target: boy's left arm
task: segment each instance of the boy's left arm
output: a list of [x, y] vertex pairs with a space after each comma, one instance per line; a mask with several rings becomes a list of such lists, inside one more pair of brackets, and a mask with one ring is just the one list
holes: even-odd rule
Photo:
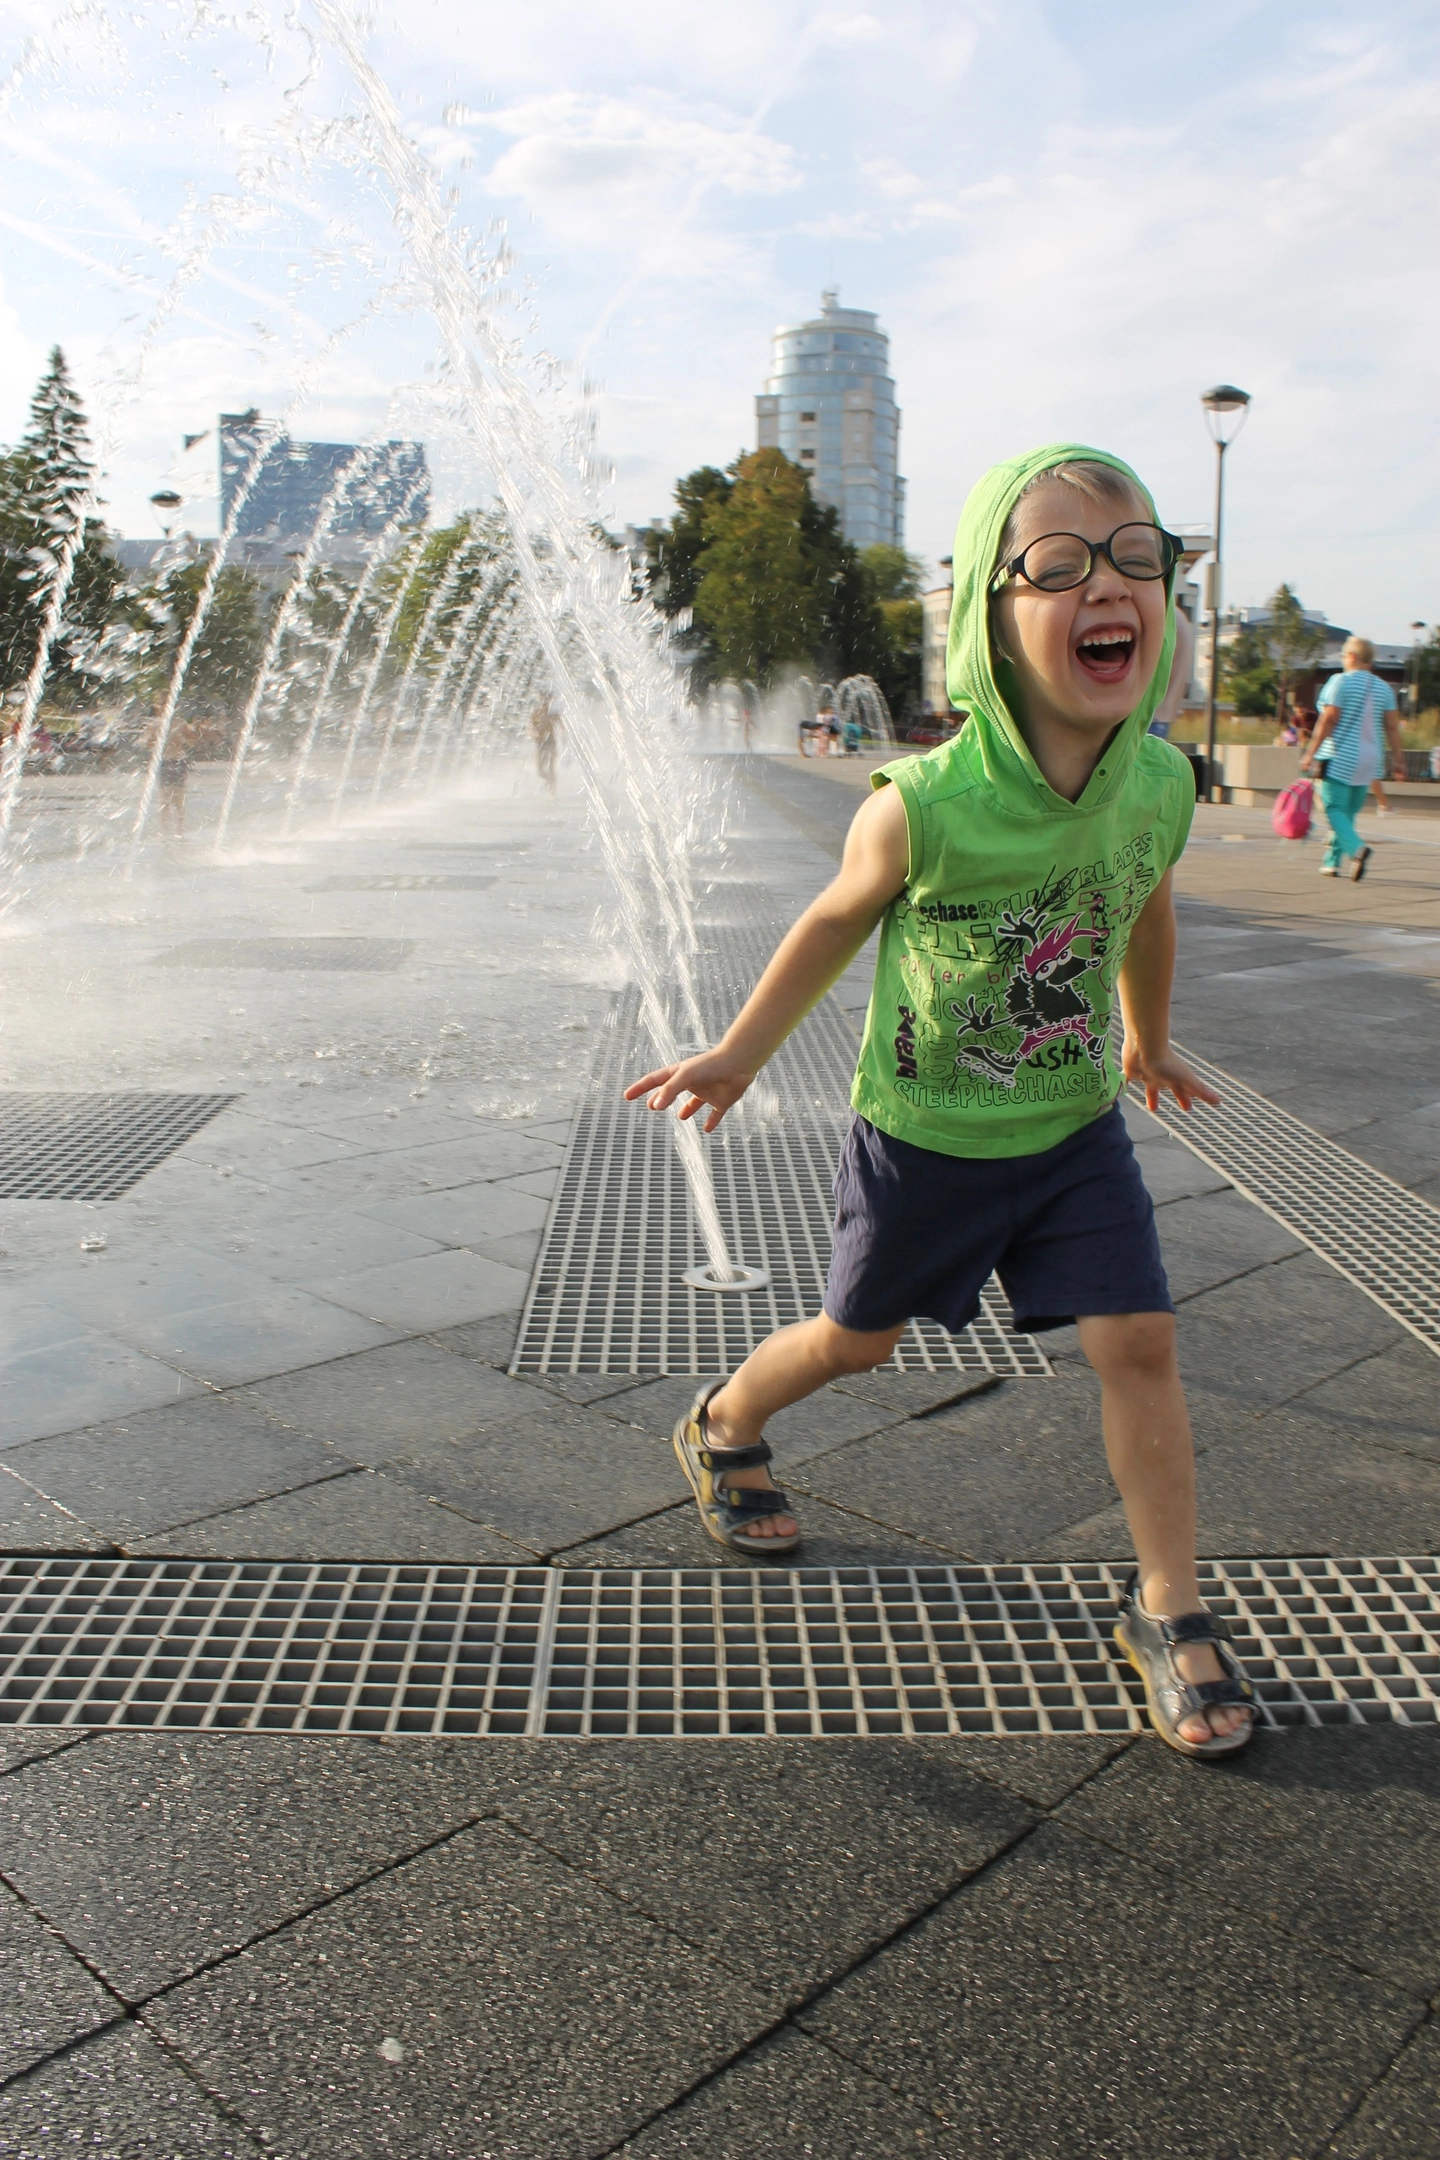
[[1127, 1081], [1144, 1087], [1147, 1109], [1157, 1111], [1163, 1091], [1168, 1090], [1185, 1112], [1198, 1100], [1215, 1106], [1221, 1099], [1171, 1047], [1169, 1037], [1170, 999], [1176, 952], [1176, 929], [1171, 870], [1167, 870], [1134, 923], [1118, 981], [1125, 1029], [1122, 1062]]

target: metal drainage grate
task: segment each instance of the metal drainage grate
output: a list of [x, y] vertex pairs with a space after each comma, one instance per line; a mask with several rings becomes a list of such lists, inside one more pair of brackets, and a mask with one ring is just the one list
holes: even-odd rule
[[[638, 1373], [717, 1374], [732, 1370], [770, 1331], [820, 1311], [831, 1247], [832, 1174], [846, 1127], [833, 1108], [846, 1100], [856, 1044], [839, 1007], [824, 1000], [766, 1068], [785, 1114], [770, 1117], [734, 1114], [709, 1146], [717, 1200], [731, 1256], [769, 1269], [770, 1287], [748, 1294], [716, 1294], [685, 1286], [682, 1272], [705, 1258], [668, 1122], [623, 1103], [621, 1090], [654, 1059], [632, 990], [621, 997], [592, 1085], [592, 1101], [576, 1118], [529, 1292], [511, 1368], [516, 1373]], [[890, 1361], [899, 1371], [980, 1371], [1009, 1377], [1048, 1376], [1051, 1367], [1035, 1339], [1017, 1333], [1001, 1287], [992, 1277], [975, 1325], [954, 1337], [931, 1321], [912, 1322]], [[754, 980], [768, 955], [758, 943], [745, 955], [746, 933], [728, 933], [731, 967], [712, 971], [722, 981], [746, 957]]]
[[[1187, 1049], [1180, 1052], [1223, 1096], [1219, 1108], [1201, 1105], [1188, 1116], [1163, 1107], [1156, 1115], [1167, 1131], [1233, 1184], [1241, 1194], [1277, 1220], [1435, 1352], [1440, 1355], [1440, 1209], [1306, 1125], [1256, 1091]], [[1143, 1093], [1131, 1092], [1143, 1105]]]
[[410, 940], [335, 936], [319, 937], [195, 940], [156, 957], [156, 965], [181, 968], [225, 968], [276, 971], [389, 971], [398, 968], [413, 949]]
[[[1112, 1655], [1111, 1631], [1121, 1575], [1102, 1564], [732, 1571], [575, 1570], [21, 1558], [0, 1565], [0, 1725], [171, 1727], [563, 1737], [673, 1737], [1128, 1733], [1146, 1723], [1137, 1683]], [[1268, 1726], [1435, 1724], [1440, 1714], [1440, 1559], [1237, 1559], [1201, 1563], [1208, 1604], [1230, 1620]]]
[[0, 1094], [0, 1198], [105, 1201], [121, 1197], [217, 1114], [239, 1098], [232, 1094], [195, 1095], [160, 1093], [16, 1093]]
[[334, 875], [304, 888], [308, 892], [398, 892], [421, 891], [478, 891], [488, 889], [498, 881], [494, 875], [436, 874], [411, 874], [363, 876]]

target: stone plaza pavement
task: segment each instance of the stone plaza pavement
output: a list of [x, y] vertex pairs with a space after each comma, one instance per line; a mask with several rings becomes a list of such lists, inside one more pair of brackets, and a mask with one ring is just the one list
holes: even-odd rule
[[[1436, 1731], [1385, 1724], [1267, 1732], [1228, 1767], [1188, 1765], [1147, 1736], [665, 1740], [476, 1739], [0, 1726], [0, 2154], [379, 2156], [950, 2156], [950, 2160], [1419, 2160], [1440, 2150], [1440, 1752]], [[690, 1384], [673, 1376], [513, 1377], [505, 1370], [567, 1137], [616, 988], [602, 875], [576, 800], [504, 771], [484, 795], [278, 842], [258, 828], [223, 866], [177, 845], [130, 881], [105, 859], [45, 863], [5, 945], [10, 1090], [171, 1090], [236, 1098], [119, 1200], [19, 1200], [4, 1209], [0, 1536], [6, 1553], [708, 1570], [715, 1564], [666, 1443]], [[1440, 1547], [1440, 1364], [1422, 1342], [1140, 1112], [1128, 1112], [1159, 1213], [1196, 1428], [1205, 1555], [1416, 1555]], [[1440, 819], [1390, 819], [1363, 886], [1319, 880], [1317, 850], [1281, 849], [1260, 813], [1203, 807], [1182, 871], [1178, 1039], [1417, 1194], [1440, 1201]], [[1127, 1539], [1103, 1462], [1095, 1384], [1062, 1331], [1051, 1378], [1003, 1380], [956, 1402], [957, 1376], [877, 1373], [784, 1415], [771, 1435], [807, 1532], [806, 1566], [1123, 1560]], [[828, 875], [854, 804], [855, 769], [773, 759], [734, 772], [728, 829], [763, 853], [776, 907], [791, 910]], [[368, 966], [275, 965], [276, 939], [373, 939]], [[863, 968], [838, 993], [863, 1006]]]

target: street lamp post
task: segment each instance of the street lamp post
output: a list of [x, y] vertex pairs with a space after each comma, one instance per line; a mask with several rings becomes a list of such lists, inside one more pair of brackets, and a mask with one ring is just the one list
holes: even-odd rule
[[1218, 681], [1218, 637], [1221, 597], [1222, 532], [1224, 453], [1243, 425], [1250, 403], [1250, 394], [1229, 384], [1220, 384], [1200, 396], [1208, 431], [1217, 449], [1214, 525], [1214, 553], [1209, 575], [1210, 637], [1210, 659], [1207, 710], [1206, 782], [1208, 800], [1219, 800], [1219, 792], [1215, 779]]

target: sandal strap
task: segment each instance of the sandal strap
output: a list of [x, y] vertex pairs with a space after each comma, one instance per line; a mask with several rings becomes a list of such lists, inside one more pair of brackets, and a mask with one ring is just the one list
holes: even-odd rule
[[1241, 1674], [1215, 1682], [1189, 1683], [1192, 1692], [1198, 1695], [1204, 1705], [1253, 1705], [1255, 1699], [1253, 1686]]
[[1231, 1629], [1222, 1617], [1202, 1611], [1169, 1618], [1157, 1618], [1155, 1624], [1159, 1626], [1167, 1642], [1174, 1646], [1205, 1643], [1227, 1643], [1232, 1640]]
[[711, 1447], [702, 1440], [695, 1448], [696, 1457], [705, 1469], [718, 1473], [761, 1467], [773, 1460], [771, 1448], [763, 1438], [758, 1442], [742, 1448], [726, 1449]]
[[724, 1488], [724, 1504], [737, 1514], [749, 1517], [765, 1516], [791, 1512], [787, 1496], [777, 1488], [764, 1489]]

